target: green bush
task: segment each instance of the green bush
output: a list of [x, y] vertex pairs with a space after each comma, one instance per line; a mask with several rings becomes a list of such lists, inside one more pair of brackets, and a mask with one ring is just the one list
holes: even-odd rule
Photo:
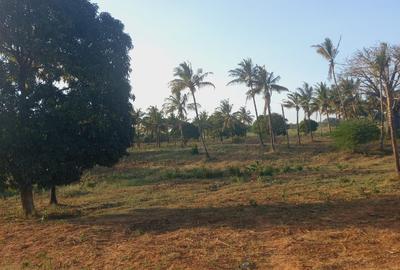
[[305, 133], [306, 134], [310, 134], [310, 128], [312, 132], [315, 132], [319, 126], [317, 122], [313, 120], [304, 120], [300, 122], [300, 126], [299, 127], [301, 132]]
[[341, 122], [333, 133], [335, 145], [341, 149], [352, 150], [354, 151], [357, 146], [367, 143], [374, 140], [378, 139], [379, 135], [379, 129], [375, 123], [368, 120], [362, 119], [364, 120], [349, 120]]

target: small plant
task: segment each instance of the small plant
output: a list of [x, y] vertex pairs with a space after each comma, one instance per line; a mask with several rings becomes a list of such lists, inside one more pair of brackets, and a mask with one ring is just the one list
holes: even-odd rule
[[191, 154], [194, 155], [199, 155], [199, 152], [197, 144], [195, 144], [191, 149]]
[[284, 168], [283, 166], [282, 172], [284, 173], [288, 173], [294, 170], [289, 166], [285, 166]]
[[303, 169], [304, 169], [302, 165], [297, 165], [295, 168], [295, 170], [299, 171], [303, 171]]
[[275, 171], [275, 169], [274, 168], [270, 166], [265, 166], [267, 167], [262, 168], [260, 172], [260, 176], [273, 176]]

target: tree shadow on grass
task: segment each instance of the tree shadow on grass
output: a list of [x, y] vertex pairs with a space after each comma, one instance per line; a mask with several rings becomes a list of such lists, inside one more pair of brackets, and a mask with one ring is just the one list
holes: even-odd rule
[[349, 201], [339, 201], [320, 203], [288, 204], [270, 204], [254, 206], [244, 206], [197, 208], [159, 208], [135, 209], [123, 214], [113, 214], [83, 217], [69, 220], [74, 224], [84, 225], [109, 226], [115, 229], [120, 229], [126, 232], [133, 232], [137, 231], [159, 233], [184, 229], [189, 229], [201, 227], [216, 228], [229, 227], [227, 228], [242, 229], [263, 230], [272, 226], [282, 226], [308, 230], [331, 229], [376, 227], [376, 228], [400, 230], [400, 199], [396, 197], [382, 197], [378, 198]]

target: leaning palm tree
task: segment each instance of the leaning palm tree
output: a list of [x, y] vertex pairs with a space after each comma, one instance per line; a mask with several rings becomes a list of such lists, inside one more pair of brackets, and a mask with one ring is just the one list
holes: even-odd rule
[[[256, 69], [251, 59], [244, 59], [239, 63], [239, 67], [235, 69], [229, 71], [229, 77], [235, 78], [227, 84], [229, 85], [240, 84], [244, 85], [249, 89], [246, 93], [246, 98], [253, 101], [254, 108], [256, 116], [256, 121], [259, 117], [257, 107], [255, 99], [256, 92], [254, 88], [255, 84]], [[258, 126], [258, 132], [260, 144], [264, 147], [264, 142], [263, 142], [261, 129], [259, 121], [257, 121]]]
[[300, 94], [296, 92], [292, 92], [287, 95], [287, 100], [284, 101], [284, 106], [288, 108], [292, 108], [296, 109], [296, 117], [297, 135], [297, 143], [300, 144], [301, 144], [300, 132], [299, 119], [299, 113], [302, 102]]
[[183, 94], [179, 91], [175, 91], [169, 97], [165, 99], [165, 102], [163, 106], [163, 110], [168, 114], [175, 114], [176, 112], [176, 116], [179, 122], [178, 124], [181, 138], [181, 145], [183, 148], [184, 144], [183, 123], [186, 119], [187, 112], [186, 107], [187, 101], [188, 99], [187, 94]]
[[[196, 119], [199, 120], [199, 117], [198, 108], [195, 93], [201, 88], [209, 86], [215, 88], [215, 86], [212, 82], [205, 81], [206, 77], [212, 74], [211, 72], [205, 72], [201, 69], [199, 69], [195, 72], [194, 72], [190, 63], [188, 62], [184, 62], [174, 69], [174, 74], [175, 80], [170, 81], [169, 85], [173, 92], [180, 92], [185, 90], [189, 90], [190, 94], [192, 95], [194, 107], [196, 115]], [[210, 157], [203, 134], [202, 127], [199, 121], [198, 127], [201, 139], [205, 152], [207, 158], [211, 158]]]
[[[315, 97], [313, 97], [313, 101], [317, 106], [319, 111], [320, 117], [320, 121], [323, 114], [325, 114], [327, 118], [327, 121], [330, 134], [332, 132], [329, 118], [330, 96], [330, 90], [328, 86], [323, 82], [319, 82], [315, 87]], [[320, 126], [321, 130], [322, 132], [322, 126], [321, 128]]]
[[275, 141], [272, 123], [271, 112], [271, 99], [273, 91], [279, 93], [283, 91], [287, 91], [289, 90], [285, 87], [278, 85], [279, 79], [280, 81], [280, 76], [275, 76], [273, 72], [267, 72], [265, 66], [257, 66], [256, 68], [255, 85], [255, 89], [256, 93], [261, 93], [265, 102], [264, 107], [264, 114], [265, 116], [268, 109], [268, 122], [266, 123], [269, 128], [271, 144], [272, 151], [275, 151]]
[[308, 121], [308, 130], [310, 134], [311, 141], [313, 141], [313, 134], [311, 126], [311, 116], [313, 112], [313, 102], [312, 104], [313, 98], [313, 91], [314, 93], [313, 87], [308, 84], [309, 83], [304, 82], [302, 87], [297, 88], [298, 91], [300, 95], [301, 102], [301, 106], [303, 110]]
[[329, 62], [329, 66], [328, 77], [330, 81], [333, 78], [336, 87], [337, 95], [339, 98], [340, 102], [340, 106], [345, 118], [347, 117], [345, 112], [344, 109], [344, 103], [340, 93], [338, 82], [336, 77], [335, 68], [336, 63], [335, 60], [337, 56], [339, 53], [339, 49], [341, 41], [341, 37], [338, 43], [335, 48], [332, 41], [330, 38], [325, 38], [324, 42], [320, 44], [314, 45], [311, 47], [316, 48], [317, 53], [319, 54]]

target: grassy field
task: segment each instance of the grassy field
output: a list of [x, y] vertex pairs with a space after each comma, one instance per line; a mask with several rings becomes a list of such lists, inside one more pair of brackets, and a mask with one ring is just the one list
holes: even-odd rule
[[400, 269], [400, 181], [393, 173], [392, 157], [370, 147], [362, 153], [346, 153], [335, 150], [327, 138], [317, 138], [316, 142], [288, 148], [282, 142], [277, 153], [271, 153], [254, 143], [240, 144], [213, 144], [209, 147], [214, 159], [206, 161], [202, 155], [192, 155], [190, 147], [184, 149], [168, 146], [158, 149], [147, 146], [139, 150], [135, 149], [114, 168], [96, 168], [86, 174], [81, 184], [60, 188], [58, 193], [61, 206], [48, 207], [49, 194], [38, 192], [35, 197], [39, 217], [29, 220], [22, 218], [18, 195], [0, 201], [0, 269], [7, 269], [389, 269]]

